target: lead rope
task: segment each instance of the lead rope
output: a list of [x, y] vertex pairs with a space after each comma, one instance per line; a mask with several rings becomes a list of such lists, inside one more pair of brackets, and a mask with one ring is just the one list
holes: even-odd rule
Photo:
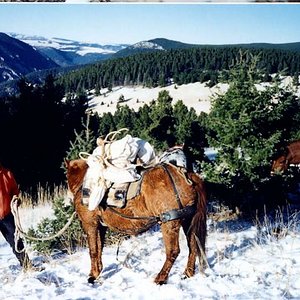
[[20, 253], [25, 251], [25, 247], [21, 250], [18, 249], [17, 244], [19, 239], [23, 237], [26, 239], [36, 241], [47, 241], [51, 240], [60, 236], [65, 232], [72, 222], [76, 214], [75, 210], [68, 221], [61, 230], [59, 230], [55, 235], [41, 238], [39, 238], [27, 235], [22, 228], [20, 220], [19, 212], [18, 207], [19, 207], [18, 202], [20, 198], [18, 196], [14, 195], [11, 202], [11, 211], [14, 217], [15, 221], [16, 230], [15, 231], [15, 248], [16, 252]]

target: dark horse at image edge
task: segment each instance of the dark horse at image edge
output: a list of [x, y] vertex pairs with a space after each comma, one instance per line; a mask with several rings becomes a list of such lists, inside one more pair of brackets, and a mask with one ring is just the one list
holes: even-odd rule
[[280, 149], [272, 163], [272, 166], [271, 173], [282, 173], [286, 171], [290, 165], [296, 165], [300, 164], [300, 141], [298, 140], [293, 142], [292, 142], [285, 147], [284, 147]]
[[87, 235], [91, 264], [91, 268], [88, 281], [92, 283], [99, 277], [103, 268], [102, 259], [102, 253], [107, 226], [113, 230], [134, 235], [143, 232], [158, 223], [161, 229], [165, 248], [166, 259], [162, 268], [155, 279], [155, 283], [160, 284], [166, 283], [171, 269], [180, 251], [179, 244], [179, 232], [182, 225], [186, 237], [189, 253], [186, 267], [184, 271], [184, 277], [190, 277], [194, 275], [196, 258], [199, 257], [201, 270], [204, 265], [205, 259], [206, 221], [206, 194], [203, 181], [196, 173], [189, 172], [185, 175], [179, 171], [177, 167], [167, 164], [158, 165], [145, 172], [141, 186], [141, 190], [139, 195], [129, 200], [125, 208], [120, 209], [101, 206], [90, 212], [82, 202], [82, 183], [88, 166], [84, 160], [79, 160], [66, 161], [68, 186], [74, 197], [74, 205], [81, 222], [84, 231]]

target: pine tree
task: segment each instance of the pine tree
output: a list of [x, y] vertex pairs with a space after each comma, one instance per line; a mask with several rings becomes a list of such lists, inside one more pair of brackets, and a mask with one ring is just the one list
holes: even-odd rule
[[213, 100], [211, 112], [208, 119], [209, 134], [208, 138], [210, 146], [219, 150], [215, 164], [203, 164], [206, 176], [208, 180], [224, 185], [231, 190], [231, 198], [240, 199], [247, 198], [252, 193], [262, 188], [270, 179], [270, 169], [271, 159], [279, 144], [284, 142], [291, 138], [291, 132], [292, 126], [288, 124], [298, 112], [294, 106], [300, 104], [292, 90], [281, 88], [277, 79], [270, 86], [263, 89], [258, 89], [256, 83], [260, 82], [263, 74], [258, 71], [257, 66], [258, 58], [247, 54], [242, 54], [239, 63], [230, 70], [230, 85], [228, 91], [223, 95], [219, 95]]
[[89, 127], [91, 114], [87, 114], [86, 124], [82, 123], [82, 126], [85, 128], [79, 133], [75, 130], [74, 129], [75, 137], [74, 141], [70, 141], [70, 147], [68, 151], [67, 150], [66, 158], [70, 160], [79, 158], [79, 154], [80, 152], [84, 152], [91, 153], [94, 148], [95, 148], [96, 144], [96, 138], [92, 131], [91, 131]]
[[34, 241], [29, 240], [34, 250], [47, 254], [51, 254], [55, 250], [60, 250], [66, 252], [70, 254], [75, 252], [77, 247], [82, 246], [86, 246], [86, 238], [81, 227], [80, 222], [78, 218], [73, 219], [70, 225], [62, 235], [52, 239], [48, 240], [41, 240], [44, 238], [52, 237], [58, 233], [67, 223], [71, 217], [74, 211], [74, 205], [64, 205], [64, 198], [56, 198], [53, 204], [54, 218], [52, 219], [46, 218], [41, 221], [38, 225], [36, 229], [30, 228], [28, 232], [28, 235], [36, 238], [40, 238], [40, 240]]

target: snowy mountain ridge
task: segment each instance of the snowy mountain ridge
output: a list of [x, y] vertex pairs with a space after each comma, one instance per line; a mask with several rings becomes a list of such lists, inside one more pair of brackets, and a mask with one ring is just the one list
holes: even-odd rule
[[28, 44], [23, 42], [8, 35], [0, 32], [0, 83], [3, 82], [19, 78], [31, 72], [53, 68], [57, 67], [58, 65], [48, 57], [43, 56], [42, 54], [33, 47]]
[[117, 44], [103, 45], [96, 43], [91, 43], [83, 42], [61, 38], [54, 37], [52, 38], [46, 38], [41, 36], [37, 36], [33, 35], [33, 36], [15, 33], [7, 33], [11, 36], [39, 49], [40, 48], [53, 48], [57, 50], [64, 51], [73, 52], [82, 56], [89, 54], [96, 54], [94, 53], [103, 54], [112, 54], [117, 52], [127, 47], [127, 44]]

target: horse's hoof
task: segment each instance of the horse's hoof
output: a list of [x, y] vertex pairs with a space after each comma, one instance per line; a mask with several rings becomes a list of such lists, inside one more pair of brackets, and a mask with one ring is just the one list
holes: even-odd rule
[[94, 276], [90, 276], [88, 279], [88, 283], [93, 284], [95, 283], [96, 278]]
[[167, 283], [167, 280], [163, 280], [159, 279], [156, 278], [154, 282], [158, 285], [162, 285]]
[[190, 278], [194, 276], [194, 271], [187, 270], [182, 274], [181, 279], [185, 279]]
[[191, 276], [185, 273], [181, 275], [181, 279], [184, 280], [191, 278], [193, 275]]

